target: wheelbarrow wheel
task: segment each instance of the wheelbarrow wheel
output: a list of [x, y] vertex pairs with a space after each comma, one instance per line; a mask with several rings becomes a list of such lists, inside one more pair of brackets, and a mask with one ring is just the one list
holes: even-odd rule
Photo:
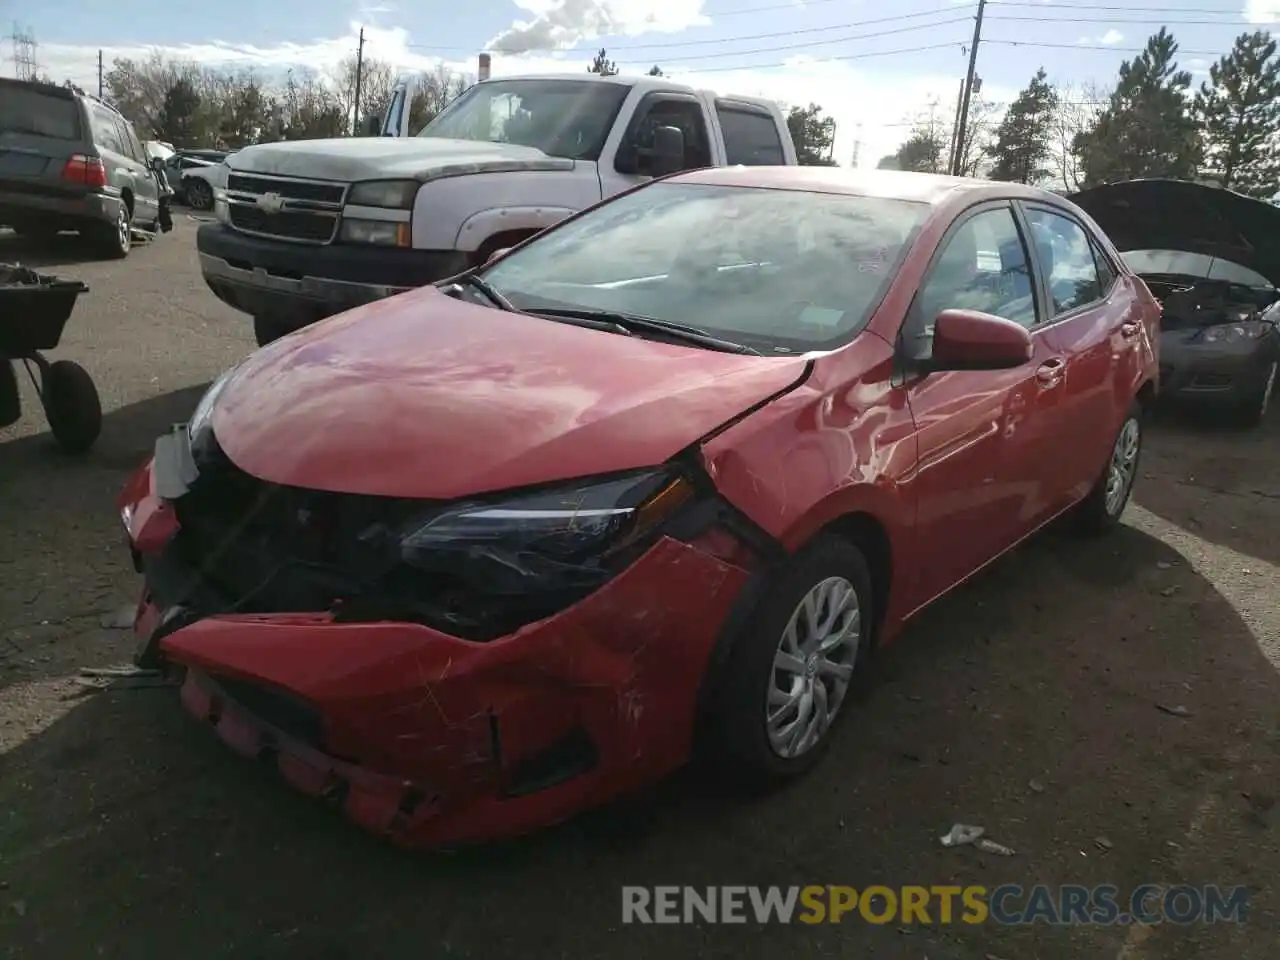
[[42, 379], [42, 403], [54, 438], [67, 451], [73, 453], [85, 453], [95, 442], [101, 433], [102, 413], [100, 398], [90, 374], [82, 367], [72, 361], [62, 360], [50, 364]]

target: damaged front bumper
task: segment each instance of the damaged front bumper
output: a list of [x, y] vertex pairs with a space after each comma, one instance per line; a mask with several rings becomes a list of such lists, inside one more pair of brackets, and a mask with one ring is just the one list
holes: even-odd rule
[[460, 639], [425, 625], [395, 622], [336, 622], [332, 614], [204, 614], [172, 603], [164, 584], [166, 547], [179, 529], [170, 504], [155, 494], [149, 465], [131, 480], [120, 502], [135, 562], [147, 575], [135, 627], [142, 646], [140, 662], [150, 657], [185, 669], [182, 702], [239, 754], [269, 759], [293, 786], [339, 805], [353, 822], [407, 846], [453, 845], [514, 836], [555, 822], [669, 774], [689, 758], [704, 676], [749, 575], [747, 565], [716, 536], [687, 544], [664, 536], [607, 584], [569, 608], [498, 639], [483, 642]]

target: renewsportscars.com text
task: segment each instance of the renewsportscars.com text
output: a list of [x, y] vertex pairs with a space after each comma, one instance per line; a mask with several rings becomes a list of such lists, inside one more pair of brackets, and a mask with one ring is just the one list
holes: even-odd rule
[[785, 887], [727, 886], [701, 888], [673, 886], [627, 886], [622, 888], [622, 918], [624, 923], [690, 924], [695, 923], [821, 924], [853, 921], [873, 924], [932, 925], [996, 923], [1002, 925], [1092, 925], [1234, 923], [1244, 922], [1250, 890], [1244, 887], [1142, 885], [1125, 894], [1116, 886], [1028, 886], [1009, 884], [996, 887], [951, 885], [873, 886], [810, 885]]

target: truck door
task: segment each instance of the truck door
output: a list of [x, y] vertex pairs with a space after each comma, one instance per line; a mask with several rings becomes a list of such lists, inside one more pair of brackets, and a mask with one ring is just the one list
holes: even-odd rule
[[695, 95], [671, 92], [654, 92], [645, 95], [636, 107], [614, 147], [611, 158], [607, 148], [601, 158], [599, 172], [603, 196], [607, 198], [651, 178], [650, 170], [654, 132], [657, 126], [675, 126], [684, 133], [685, 147], [684, 170], [713, 166], [714, 160], [708, 118], [704, 105]]

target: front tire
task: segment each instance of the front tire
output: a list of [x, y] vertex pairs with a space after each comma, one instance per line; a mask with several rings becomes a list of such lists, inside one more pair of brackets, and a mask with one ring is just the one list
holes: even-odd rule
[[870, 648], [873, 620], [871, 576], [863, 552], [850, 541], [824, 534], [795, 556], [767, 587], [749, 626], [736, 640], [707, 720], [714, 759], [737, 779], [754, 787], [796, 779], [816, 765], [828, 749], [835, 723], [844, 715], [853, 676]]
[[1100, 477], [1089, 495], [1075, 507], [1075, 517], [1079, 531], [1089, 535], [1105, 534], [1120, 524], [1121, 517], [1128, 504], [1137, 475], [1145, 426], [1144, 408], [1136, 399], [1129, 409], [1113, 444], [1111, 453]]
[[211, 186], [203, 180], [195, 178], [188, 178], [183, 185], [183, 192], [189, 206], [194, 209], [201, 211], [207, 211], [213, 209], [213, 191]]
[[1277, 372], [1280, 367], [1280, 362], [1273, 361], [1269, 367], [1268, 374], [1259, 392], [1242, 406], [1238, 412], [1238, 420], [1241, 425], [1247, 427], [1259, 427], [1265, 419], [1274, 390], [1278, 376]]

